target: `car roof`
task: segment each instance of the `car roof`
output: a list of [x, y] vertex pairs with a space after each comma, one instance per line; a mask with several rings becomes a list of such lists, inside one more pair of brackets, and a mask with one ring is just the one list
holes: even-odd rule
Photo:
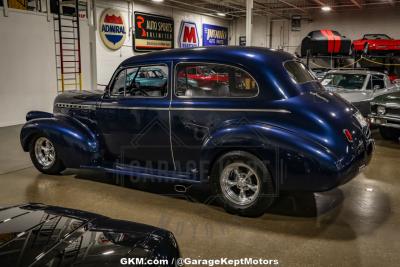
[[242, 65], [250, 69], [255, 68], [259, 68], [259, 64], [262, 62], [275, 61], [283, 61], [296, 59], [293, 55], [286, 52], [272, 49], [257, 47], [224, 46], [216, 46], [214, 47], [180, 48], [176, 49], [171, 49], [137, 55], [134, 56], [127, 59], [121, 63], [120, 67], [124, 67], [138, 63], [174, 61], [196, 60], [203, 61], [215, 61], [225, 63], [229, 63]]
[[384, 73], [376, 71], [372, 71], [363, 69], [341, 69], [339, 70], [331, 70], [326, 73], [329, 74], [333, 73], [344, 74], [362, 74], [369, 75], [367, 74], [376, 75], [387, 75]]

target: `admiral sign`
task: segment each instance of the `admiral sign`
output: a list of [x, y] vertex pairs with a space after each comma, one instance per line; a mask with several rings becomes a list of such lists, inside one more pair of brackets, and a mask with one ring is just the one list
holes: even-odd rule
[[102, 14], [99, 25], [100, 29], [99, 30], [100, 36], [105, 46], [113, 50], [119, 49], [124, 43], [126, 36], [126, 28], [125, 23], [123, 17], [119, 11], [112, 9], [106, 9]]
[[178, 41], [179, 43], [179, 47], [181, 48], [198, 47], [199, 45], [199, 39], [198, 34], [197, 27], [195, 23], [191, 22], [182, 21], [181, 24], [180, 32]]
[[168, 49], [174, 47], [174, 22], [172, 18], [144, 13], [138, 12], [134, 12], [135, 22], [135, 35], [134, 42], [133, 46], [135, 51], [148, 51]]
[[220, 26], [207, 24], [203, 24], [203, 46], [227, 45], [228, 45], [228, 28]]

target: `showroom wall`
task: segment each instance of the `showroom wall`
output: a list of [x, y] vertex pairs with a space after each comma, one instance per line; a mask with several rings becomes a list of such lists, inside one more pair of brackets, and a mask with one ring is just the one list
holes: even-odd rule
[[[323, 13], [319, 11], [312, 15], [312, 21], [302, 20], [301, 30], [297, 32], [290, 30], [290, 21], [283, 22], [279, 21], [274, 21], [273, 23], [272, 48], [283, 48], [288, 51], [291, 52], [299, 51], [299, 47], [303, 38], [311, 31], [321, 29], [333, 29], [338, 31], [352, 40], [361, 38], [364, 33], [385, 33], [394, 38], [400, 39], [400, 27], [396, 27], [400, 24], [400, 14], [396, 8], [391, 10], [378, 8], [369, 10], [368, 9], [357, 11], [358, 10], [353, 10], [343, 13], [330, 12], [332, 13]], [[263, 39], [255, 35], [253, 35], [257, 38]], [[278, 34], [283, 31], [283, 34]]]
[[[26, 114], [29, 110], [35, 110], [52, 111], [52, 105], [54, 98], [57, 94], [56, 71], [53, 20], [47, 21], [47, 14], [34, 12], [9, 9], [9, 17], [0, 16], [0, 34], [1, 38], [0, 61], [0, 103], [1, 110], [0, 115], [0, 127], [24, 123]], [[90, 65], [90, 54], [87, 23], [81, 23], [81, 28], [82, 36], [81, 40], [83, 83], [84, 88], [91, 88]]]
[[[121, 12], [128, 27], [132, 27], [132, 10], [153, 14], [163, 15], [164, 16], [173, 17], [174, 21], [174, 38], [175, 42], [174, 46], [178, 48], [178, 37], [180, 28], [180, 24], [182, 20], [194, 22], [196, 23], [201, 45], [202, 41], [202, 36], [201, 32], [203, 23], [206, 23], [229, 27], [229, 21], [213, 17], [196, 14], [175, 9], [166, 7], [149, 6], [134, 2], [133, 7], [124, 1], [113, 1], [112, 3], [104, 1], [96, 1], [97, 23], [102, 13], [105, 8], [114, 8]], [[132, 32], [128, 34], [123, 47], [119, 50], [113, 51], [105, 47], [97, 31], [96, 38], [97, 70], [97, 84], [107, 84], [116, 68], [124, 59], [140, 53], [133, 51], [132, 44]]]

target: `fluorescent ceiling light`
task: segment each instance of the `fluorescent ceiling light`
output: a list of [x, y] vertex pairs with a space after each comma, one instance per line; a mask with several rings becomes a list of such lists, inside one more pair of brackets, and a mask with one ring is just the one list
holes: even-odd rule
[[152, 2], [156, 2], [159, 3], [165, 1], [163, 0], [152, 0]]
[[221, 16], [225, 17], [227, 15], [225, 13], [219, 12], [215, 14], [219, 15], [217, 16]]
[[321, 9], [322, 11], [327, 12], [331, 11], [333, 9], [329, 6], [322, 6]]

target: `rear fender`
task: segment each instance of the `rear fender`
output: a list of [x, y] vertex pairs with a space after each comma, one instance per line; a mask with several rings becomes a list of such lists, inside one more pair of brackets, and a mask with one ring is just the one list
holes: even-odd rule
[[90, 165], [100, 158], [100, 154], [99, 143], [95, 133], [85, 125], [70, 116], [58, 114], [53, 116], [51, 113], [42, 113], [43, 117], [37, 112], [30, 112], [26, 117], [31, 119], [22, 127], [20, 137], [21, 144], [24, 150], [25, 151], [29, 151], [30, 144], [36, 135], [45, 135], [53, 142], [58, 152], [58, 155], [66, 167], [75, 168], [85, 165]]
[[201, 179], [205, 180], [210, 173], [213, 164], [221, 155], [234, 150], [242, 150], [253, 154], [260, 158], [267, 166], [274, 176], [278, 176], [276, 170], [278, 165], [282, 160], [289, 169], [291, 164], [296, 164], [296, 169], [305, 162], [317, 163], [318, 167], [331, 170], [336, 170], [337, 157], [331, 151], [320, 144], [299, 135], [287, 129], [265, 124], [249, 124], [236, 126], [227, 127], [213, 133], [205, 142], [202, 147], [201, 162], [207, 162], [209, 167], [206, 173], [201, 173]]

